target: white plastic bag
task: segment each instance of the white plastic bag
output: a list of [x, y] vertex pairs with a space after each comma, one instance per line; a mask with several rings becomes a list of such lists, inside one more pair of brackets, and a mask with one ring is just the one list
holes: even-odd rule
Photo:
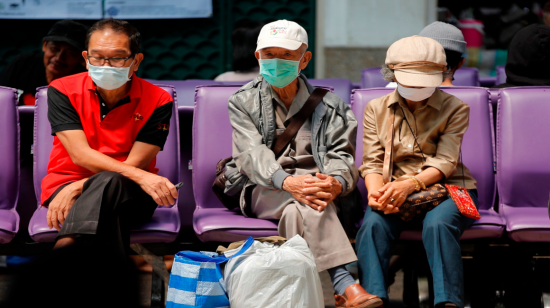
[[[225, 280], [231, 308], [249, 308], [253, 307], [272, 308], [286, 307], [291, 308], [315, 308], [324, 307], [323, 293], [319, 276], [313, 256], [302, 236], [297, 235], [280, 246], [268, 243], [261, 243], [257, 241], [243, 254], [230, 260], [225, 267]], [[224, 253], [228, 257], [236, 253], [241, 249], [235, 249]]]

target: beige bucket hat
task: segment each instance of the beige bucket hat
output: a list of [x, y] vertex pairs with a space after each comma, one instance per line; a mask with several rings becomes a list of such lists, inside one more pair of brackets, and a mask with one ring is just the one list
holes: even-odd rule
[[441, 44], [431, 38], [416, 36], [417, 35], [401, 39], [392, 44], [388, 49], [385, 62], [390, 68], [394, 70], [396, 80], [401, 84], [406, 86], [423, 87], [436, 87], [440, 86], [443, 80], [443, 74], [447, 69], [447, 65], [445, 52]]

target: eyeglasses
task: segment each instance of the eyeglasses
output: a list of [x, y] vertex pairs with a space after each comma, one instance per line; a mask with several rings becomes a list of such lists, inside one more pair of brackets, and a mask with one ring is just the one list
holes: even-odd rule
[[90, 64], [96, 66], [103, 66], [107, 60], [111, 66], [114, 67], [123, 67], [128, 59], [133, 58], [133, 54], [132, 56], [125, 58], [120, 58], [116, 57], [108, 58], [99, 57], [91, 56], [87, 56], [87, 58]]

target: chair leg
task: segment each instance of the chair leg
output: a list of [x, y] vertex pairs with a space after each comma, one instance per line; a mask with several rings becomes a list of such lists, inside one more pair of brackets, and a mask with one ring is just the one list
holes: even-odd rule
[[[165, 293], [166, 295], [165, 285], [163, 279], [160, 275], [158, 275], [156, 271], [153, 270], [152, 273], [151, 299], [151, 308], [161, 308], [165, 307]], [[160, 257], [161, 261], [164, 258]]]
[[405, 307], [409, 307], [413, 308], [420, 307], [419, 297], [418, 280], [417, 270], [411, 262], [407, 262], [403, 269], [404, 273], [403, 290], [403, 302]]

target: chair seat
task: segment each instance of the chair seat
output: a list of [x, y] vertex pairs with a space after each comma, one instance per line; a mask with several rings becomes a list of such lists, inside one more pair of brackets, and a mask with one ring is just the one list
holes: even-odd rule
[[200, 240], [204, 242], [214, 241], [225, 242], [231, 242], [243, 240], [249, 236], [258, 237], [271, 236], [278, 235], [277, 227], [277, 223], [269, 220], [250, 218], [245, 217], [238, 211], [233, 211], [223, 208], [197, 208], [193, 216], [195, 232]]
[[503, 205], [501, 207], [501, 211], [506, 221], [506, 230], [509, 237], [515, 241], [520, 242], [550, 242], [550, 221], [547, 207], [514, 207]]
[[[136, 226], [131, 232], [130, 243], [164, 243], [173, 242], [177, 237], [180, 227], [179, 215], [176, 208], [162, 208], [158, 207], [153, 216], [149, 222]], [[34, 213], [29, 224], [29, 233], [32, 239], [37, 242], [54, 242], [58, 233], [56, 229], [49, 229], [46, 218], [48, 208], [40, 206]]]
[[[485, 238], [500, 238], [504, 231], [504, 227], [505, 223], [499, 214], [492, 210], [480, 210], [481, 219], [475, 221], [474, 224], [463, 233], [461, 240], [469, 240]], [[415, 230], [407, 230], [401, 233], [400, 239], [405, 240], [422, 241], [422, 231], [417, 229]]]
[[18, 230], [19, 224], [19, 217], [18, 213], [14, 210], [0, 209], [0, 244], [9, 243], [15, 236]]

